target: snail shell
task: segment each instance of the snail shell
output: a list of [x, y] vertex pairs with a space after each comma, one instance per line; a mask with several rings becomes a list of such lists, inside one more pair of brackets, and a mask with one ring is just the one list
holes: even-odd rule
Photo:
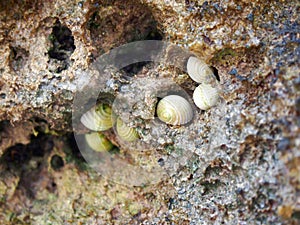
[[187, 71], [191, 79], [192, 79], [198, 83], [210, 83], [212, 79], [213, 81], [215, 78], [214, 74], [211, 68], [203, 61], [195, 57], [191, 57], [188, 59], [187, 66]]
[[103, 131], [109, 129], [113, 126], [112, 111], [111, 107], [108, 104], [102, 103], [93, 107], [88, 111], [82, 115], [81, 119], [81, 123], [86, 127], [91, 130], [96, 131]]
[[138, 133], [137, 133], [136, 129], [128, 126], [119, 118], [118, 117], [116, 124], [116, 130], [119, 137], [123, 140], [128, 142], [132, 142], [138, 139], [139, 137]]
[[218, 90], [210, 85], [208, 84], [200, 84], [194, 91], [193, 96], [194, 104], [195, 102], [196, 106], [202, 110], [206, 110], [217, 104], [217, 102], [219, 98]]
[[169, 95], [160, 100], [157, 106], [157, 114], [159, 119], [164, 122], [168, 124], [175, 125], [180, 125], [185, 124], [191, 121], [193, 117], [193, 110], [189, 102], [184, 98], [178, 95]]
[[107, 151], [111, 150], [114, 146], [105, 136], [105, 135], [99, 132], [91, 132], [93, 133], [85, 134], [85, 138], [86, 142], [90, 148], [94, 150], [95, 151], [100, 152]]

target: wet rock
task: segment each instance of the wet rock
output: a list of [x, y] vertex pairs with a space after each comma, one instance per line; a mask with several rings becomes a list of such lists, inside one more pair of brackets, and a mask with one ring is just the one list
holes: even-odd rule
[[[299, 4], [295, 1], [192, 1], [130, 0], [125, 5], [123, 1], [40, 1], [30, 2], [9, 0], [0, 4], [0, 128], [1, 177], [0, 181], [1, 203], [0, 219], [4, 224], [8, 218], [15, 223], [32, 219], [32, 224], [43, 224], [47, 222], [61, 224], [63, 220], [73, 223], [104, 224], [137, 223], [146, 224], [161, 223], [188, 224], [241, 224], [250, 222], [268, 224], [298, 224], [300, 211], [299, 198], [299, 164], [300, 133], [299, 126]], [[133, 114], [128, 115], [128, 123], [137, 127], [144, 141], [151, 146], [151, 151], [138, 153], [122, 150], [120, 154], [129, 155], [128, 160], [138, 163], [152, 161], [167, 172], [169, 178], [156, 184], [143, 187], [125, 187], [97, 176], [86, 164], [70, 135], [73, 97], [76, 91], [94, 87], [94, 82], [87, 83], [90, 77], [98, 77], [102, 84], [99, 91], [114, 96], [121, 92], [126, 96], [135, 97], [133, 93], [140, 93], [136, 99], [141, 99]], [[102, 75], [90, 65], [103, 53], [113, 48], [132, 41], [148, 39], [167, 40], [190, 53], [178, 56], [178, 51], [168, 51], [170, 58], [182, 66], [191, 53], [201, 58], [217, 70], [222, 90], [220, 104], [208, 111], [195, 111], [195, 118], [188, 126], [176, 127], [151, 122], [155, 114], [155, 103], [157, 99], [149, 93], [143, 97], [142, 86], [151, 86], [150, 81], [155, 79], [158, 85], [160, 79], [167, 78], [173, 79], [190, 97], [196, 85], [182, 70], [173, 67], [148, 63], [129, 66], [120, 71], [108, 70]], [[30, 206], [31, 212], [23, 211]], [[41, 134], [51, 138], [41, 138]]]

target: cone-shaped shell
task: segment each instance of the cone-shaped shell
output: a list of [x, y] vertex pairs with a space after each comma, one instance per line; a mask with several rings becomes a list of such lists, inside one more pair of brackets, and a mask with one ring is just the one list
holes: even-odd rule
[[82, 115], [81, 119], [81, 123], [86, 127], [91, 130], [96, 131], [103, 131], [109, 129], [113, 126], [112, 111], [111, 107], [107, 104], [102, 103], [93, 107], [88, 111]]
[[136, 129], [128, 126], [119, 118], [118, 117], [116, 124], [116, 130], [119, 137], [123, 140], [128, 142], [132, 142], [138, 139], [139, 137], [138, 133], [137, 133]]
[[189, 102], [184, 98], [178, 95], [169, 95], [160, 100], [157, 106], [157, 115], [160, 120], [168, 124], [175, 125], [180, 125], [185, 124], [191, 121], [193, 117], [193, 110]]
[[219, 100], [218, 90], [210, 85], [208, 84], [201, 84], [194, 90], [193, 97], [194, 103], [195, 103], [197, 107], [198, 107], [202, 110], [206, 110], [217, 104], [218, 98]]
[[114, 146], [105, 136], [105, 135], [99, 132], [92, 132], [94, 133], [85, 134], [85, 138], [86, 142], [90, 148], [94, 150], [95, 151], [100, 152], [107, 151], [111, 150]]
[[195, 57], [191, 57], [188, 59], [187, 66], [187, 71], [191, 79], [192, 79], [198, 83], [209, 83], [213, 80], [215, 79], [214, 73], [213, 72], [211, 68], [203, 61]]

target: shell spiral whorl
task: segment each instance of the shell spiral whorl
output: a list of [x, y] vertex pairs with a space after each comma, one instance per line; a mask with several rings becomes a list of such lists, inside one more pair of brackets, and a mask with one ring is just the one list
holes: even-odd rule
[[187, 64], [187, 71], [191, 79], [198, 83], [209, 83], [213, 81], [215, 81], [215, 77], [213, 71], [204, 61], [192, 56], [190, 57], [189, 58]]
[[100, 152], [107, 151], [111, 150], [114, 146], [105, 136], [105, 135], [99, 132], [91, 132], [93, 133], [85, 134], [85, 138], [86, 142], [90, 148], [97, 152]]
[[185, 124], [191, 121], [193, 117], [193, 110], [189, 102], [184, 98], [178, 95], [169, 95], [160, 100], [157, 106], [157, 114], [159, 119], [164, 122], [168, 124], [175, 125], [180, 125]]
[[93, 107], [88, 111], [82, 115], [81, 119], [81, 123], [86, 127], [91, 130], [96, 131], [103, 131], [109, 129], [113, 126], [112, 112], [112, 108], [108, 104], [102, 103], [99, 104]]
[[138, 139], [139, 137], [138, 133], [137, 133], [136, 129], [128, 126], [119, 118], [118, 117], [116, 124], [116, 130], [119, 137], [123, 140], [128, 142], [132, 142]]

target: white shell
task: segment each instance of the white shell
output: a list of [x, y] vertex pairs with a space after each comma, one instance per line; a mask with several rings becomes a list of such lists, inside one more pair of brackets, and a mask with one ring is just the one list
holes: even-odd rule
[[176, 95], [169, 95], [160, 100], [157, 106], [157, 114], [159, 119], [164, 122], [168, 124], [175, 125], [180, 125], [185, 124], [191, 121], [193, 117], [193, 110], [189, 102], [184, 98], [180, 96]]
[[208, 84], [201, 84], [194, 90], [193, 97], [194, 103], [195, 103], [197, 107], [198, 107], [202, 110], [206, 110], [217, 104], [217, 102], [219, 98], [218, 90], [210, 85]]
[[112, 143], [106, 138], [104, 134], [97, 132], [92, 132], [94, 133], [85, 134], [85, 138], [86, 142], [90, 148], [94, 150], [95, 151], [99, 152], [108, 151], [112, 149], [114, 147]]
[[82, 115], [81, 120], [80, 120], [83, 125], [89, 129], [95, 131], [103, 131], [109, 129], [113, 126], [112, 111], [111, 107], [109, 105], [101, 103], [93, 107], [88, 111]]
[[209, 66], [203, 61], [195, 57], [191, 57], [188, 59], [187, 66], [187, 71], [191, 79], [192, 79], [198, 83], [210, 83], [210, 81], [215, 79], [214, 73], [213, 72]]
[[138, 139], [139, 137], [138, 133], [137, 133], [136, 129], [128, 126], [119, 118], [118, 117], [116, 124], [116, 129], [117, 133], [121, 139], [128, 142], [132, 142]]

